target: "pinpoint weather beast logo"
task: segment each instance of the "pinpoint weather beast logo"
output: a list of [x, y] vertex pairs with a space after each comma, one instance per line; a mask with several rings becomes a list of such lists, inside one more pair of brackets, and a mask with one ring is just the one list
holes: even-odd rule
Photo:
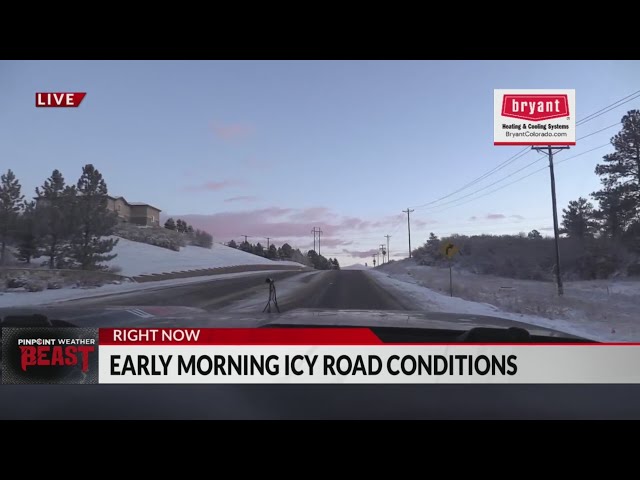
[[564, 94], [551, 95], [545, 94], [532, 95], [522, 94], [505, 94], [503, 97], [502, 110], [502, 116], [537, 122], [540, 121], [570, 116], [568, 95]]
[[98, 383], [98, 329], [80, 328], [47, 328], [4, 328], [2, 332], [3, 361], [2, 370], [2, 383], [20, 384], [35, 383]]

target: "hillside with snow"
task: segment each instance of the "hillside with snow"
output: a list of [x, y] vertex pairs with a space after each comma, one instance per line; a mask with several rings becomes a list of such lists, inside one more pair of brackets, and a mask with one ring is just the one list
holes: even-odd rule
[[177, 251], [120, 238], [112, 253], [118, 256], [108, 263], [110, 268], [119, 267], [121, 275], [132, 277], [134, 276], [224, 267], [247, 265], [262, 265], [266, 267], [276, 265], [289, 265], [299, 267], [303, 266], [297, 262], [285, 261], [274, 261], [219, 244], [213, 244], [211, 249], [194, 246], [186, 246]]

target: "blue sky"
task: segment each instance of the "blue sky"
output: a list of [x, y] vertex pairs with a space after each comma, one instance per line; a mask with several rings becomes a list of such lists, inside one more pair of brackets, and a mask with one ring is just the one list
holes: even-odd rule
[[[76, 182], [83, 164], [92, 163], [103, 173], [111, 194], [156, 205], [167, 215], [185, 218], [193, 225], [210, 231], [218, 242], [250, 234], [254, 243], [268, 236], [278, 244], [286, 241], [306, 251], [314, 241], [310, 230], [316, 225], [324, 230], [322, 254], [339, 258], [342, 264], [371, 261], [368, 253], [391, 235], [391, 253], [407, 254], [406, 216], [401, 211], [446, 196], [523, 149], [493, 146], [493, 89], [498, 88], [575, 88], [578, 120], [640, 89], [640, 61], [22, 61], [0, 62], [0, 170], [13, 169], [28, 194], [58, 167], [68, 181]], [[542, 161], [498, 184], [455, 202], [445, 204], [492, 183], [538, 158], [531, 151], [511, 165], [470, 188], [412, 213], [412, 246], [417, 246], [433, 231], [440, 236], [455, 233], [515, 233], [536, 228], [550, 234], [551, 214], [548, 172], [542, 172], [485, 197], [475, 198], [545, 165]], [[599, 187], [593, 168], [612, 147], [604, 147], [557, 166], [558, 207]], [[33, 106], [35, 91], [83, 91], [88, 93], [79, 109], [38, 109]], [[618, 122], [627, 109], [640, 108], [639, 98], [578, 127], [577, 138]], [[557, 161], [607, 143], [618, 127], [588, 137], [557, 157]]]

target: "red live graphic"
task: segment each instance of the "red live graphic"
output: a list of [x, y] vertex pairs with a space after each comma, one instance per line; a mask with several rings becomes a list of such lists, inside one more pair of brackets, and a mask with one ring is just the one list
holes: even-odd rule
[[70, 108], [77, 108], [80, 104], [86, 95], [86, 92], [37, 92], [35, 99], [35, 106], [40, 108], [47, 107], [52, 107], [59, 108], [63, 107]]
[[94, 346], [69, 346], [55, 345], [51, 346], [41, 345], [35, 346], [20, 346], [21, 354], [21, 367], [23, 371], [27, 371], [27, 367], [36, 366], [74, 366], [78, 364], [80, 358], [83, 372], [87, 373], [89, 364], [89, 353], [96, 351]]

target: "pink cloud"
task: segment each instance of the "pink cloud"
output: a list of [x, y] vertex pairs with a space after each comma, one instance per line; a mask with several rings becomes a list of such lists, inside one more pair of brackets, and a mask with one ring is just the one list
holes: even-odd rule
[[504, 214], [496, 214], [488, 213], [485, 218], [489, 220], [495, 220], [507, 218], [506, 217]]
[[378, 253], [378, 249], [362, 250], [352, 250], [344, 249], [341, 251], [345, 254], [355, 258], [371, 258]]
[[413, 222], [415, 222], [416, 227], [421, 228], [426, 227], [424, 226], [436, 224], [439, 222], [433, 220], [429, 220], [417, 219]]
[[310, 207], [301, 210], [298, 212], [291, 214], [289, 218], [295, 221], [305, 221], [312, 222], [319, 221], [328, 217], [330, 212], [329, 208], [323, 207]]
[[303, 208], [302, 209], [273, 207], [251, 210], [221, 212], [209, 215], [203, 215], [167, 213], [166, 217], [181, 218], [194, 227], [210, 232], [216, 241], [239, 240], [242, 235], [249, 235], [251, 241], [265, 243], [264, 237], [271, 237], [271, 242], [280, 245], [285, 242], [304, 251], [313, 248], [313, 227], [322, 230], [321, 249], [324, 256], [334, 252], [329, 249], [353, 245], [370, 231], [385, 222], [392, 227], [394, 218], [390, 217], [374, 222], [353, 216], [341, 217], [325, 207], [318, 207]]
[[248, 136], [253, 133], [253, 127], [243, 124], [224, 124], [214, 123], [212, 127], [214, 134], [219, 138], [225, 140], [232, 140], [244, 138]]
[[238, 196], [225, 199], [224, 202], [228, 203], [233, 202], [252, 202], [258, 199], [257, 198], [256, 196], [246, 195], [248, 196]]

